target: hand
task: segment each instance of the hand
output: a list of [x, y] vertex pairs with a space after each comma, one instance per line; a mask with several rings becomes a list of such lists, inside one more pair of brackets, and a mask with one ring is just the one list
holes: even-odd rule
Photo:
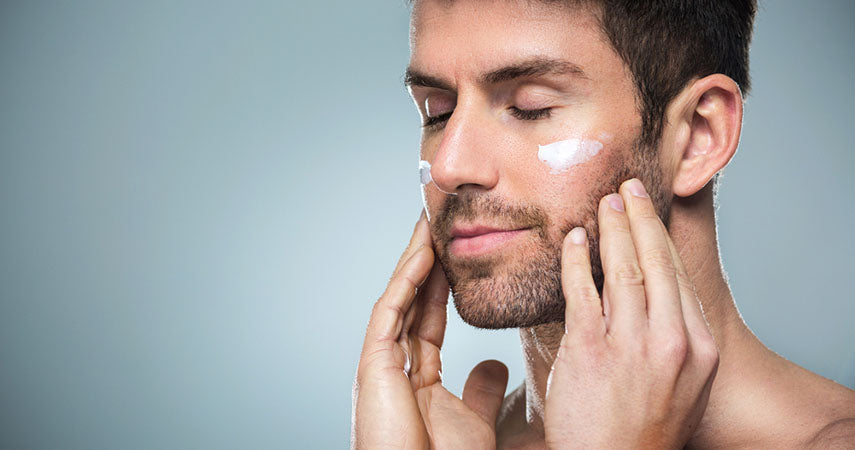
[[353, 388], [353, 425], [351, 441], [352, 448], [495, 448], [495, 423], [503, 398], [508, 376], [507, 368], [499, 361], [484, 361], [473, 369], [464, 387], [462, 401], [442, 386], [440, 353], [446, 326], [446, 309], [449, 287], [443, 272], [435, 259], [427, 223], [423, 213], [385, 291], [375, 305], [368, 326]]
[[702, 314], [697, 296], [665, 227], [657, 216], [652, 203], [638, 179], [622, 183], [619, 194], [607, 195], [599, 204], [600, 249], [605, 279], [601, 302], [592, 278], [587, 239], [582, 228], [573, 229], [564, 239], [562, 250], [562, 286], [566, 301], [565, 332], [548, 381], [544, 421], [547, 444], [550, 448], [680, 448], [689, 440], [703, 415], [718, 364], [718, 351]]

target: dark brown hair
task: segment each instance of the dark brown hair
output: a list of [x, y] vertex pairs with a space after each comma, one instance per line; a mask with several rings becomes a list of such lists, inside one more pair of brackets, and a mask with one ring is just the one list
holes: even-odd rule
[[601, 22], [604, 34], [608, 37], [613, 47], [628, 66], [636, 85], [642, 121], [642, 144], [653, 147], [658, 141], [662, 132], [665, 109], [672, 99], [694, 78], [720, 73], [732, 78], [746, 96], [750, 88], [749, 65], [749, 47], [757, 5], [755, 0], [599, 0], [602, 10]]

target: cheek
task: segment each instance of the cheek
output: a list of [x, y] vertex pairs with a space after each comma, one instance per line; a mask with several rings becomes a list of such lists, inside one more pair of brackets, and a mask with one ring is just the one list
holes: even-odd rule
[[591, 185], [595, 183], [607, 169], [608, 161], [613, 160], [614, 146], [609, 142], [584, 137], [562, 139], [543, 145], [535, 145], [525, 154], [525, 162], [517, 166], [523, 178], [523, 183], [541, 202], [550, 200], [575, 201], [579, 195], [588, 192]]
[[568, 171], [587, 162], [597, 156], [599, 152], [603, 149], [603, 143], [597, 140], [581, 138], [571, 138], [558, 141], [545, 145], [538, 145], [537, 159], [546, 165], [550, 168], [550, 174], [557, 175]]
[[590, 226], [595, 217], [600, 197], [610, 192], [603, 192], [612, 188], [608, 186], [616, 171], [620, 170], [619, 164], [623, 157], [622, 146], [613, 143], [603, 143], [602, 148], [592, 157], [563, 171], [556, 171], [533, 155], [525, 176], [520, 179], [521, 182], [517, 192], [525, 192], [526, 201], [544, 208], [552, 223], [550, 233], [552, 239], [560, 239], [560, 228], [569, 224]]
[[[590, 130], [574, 137], [559, 134], [545, 138], [550, 142], [543, 145], [530, 142], [504, 142], [505, 157], [495, 163], [501, 163], [499, 184], [496, 194], [506, 199], [543, 208], [553, 223], [550, 234], [558, 233], [557, 228], [568, 223], [587, 224], [590, 219], [592, 205], [595, 210], [605, 186], [619, 168], [618, 163], [626, 156], [621, 152], [626, 144], [609, 131]], [[437, 190], [434, 183], [421, 186], [422, 201], [430, 220], [442, 209], [447, 195]], [[421, 157], [428, 160], [434, 155], [424, 150], [431, 148], [430, 142], [423, 141]]]
[[442, 140], [443, 132], [428, 133], [422, 132], [419, 151], [421, 160], [433, 161], [440, 144]]

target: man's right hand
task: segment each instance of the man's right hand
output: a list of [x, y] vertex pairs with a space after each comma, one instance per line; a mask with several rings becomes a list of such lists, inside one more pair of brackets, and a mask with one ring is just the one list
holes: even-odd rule
[[466, 382], [461, 400], [442, 386], [440, 353], [446, 326], [446, 310], [449, 288], [446, 278], [435, 258], [427, 221], [423, 213], [415, 228], [411, 241], [401, 257], [385, 291], [375, 305], [370, 318], [353, 388], [352, 448], [495, 448], [495, 424], [508, 379], [507, 367], [497, 361], [484, 361], [474, 368]]

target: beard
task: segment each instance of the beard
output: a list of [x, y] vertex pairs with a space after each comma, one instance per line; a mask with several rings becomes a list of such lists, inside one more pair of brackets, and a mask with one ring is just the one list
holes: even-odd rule
[[[658, 214], [666, 226], [671, 205], [664, 195], [661, 169], [655, 152], [636, 141], [630, 152], [631, 157], [623, 160], [621, 165], [611, 172], [607, 179], [590, 191], [582, 205], [570, 217], [558, 218], [554, 223], [538, 205], [512, 203], [490, 194], [467, 190], [455, 195], [449, 195], [431, 225], [437, 256], [448, 280], [456, 309], [465, 322], [475, 327], [491, 329], [530, 327], [564, 320], [565, 301], [561, 284], [561, 250], [564, 236], [576, 226], [585, 227], [588, 237], [593, 280], [601, 296], [604, 278], [600, 257], [597, 215], [599, 202], [603, 196], [617, 191], [622, 182], [634, 177], [643, 182]], [[523, 251], [515, 252], [514, 258], [487, 257], [463, 260], [451, 257], [449, 249], [452, 239], [450, 228], [461, 219], [472, 220], [487, 220], [491, 223], [501, 223], [515, 229], [529, 228], [528, 240], [520, 243]]]

